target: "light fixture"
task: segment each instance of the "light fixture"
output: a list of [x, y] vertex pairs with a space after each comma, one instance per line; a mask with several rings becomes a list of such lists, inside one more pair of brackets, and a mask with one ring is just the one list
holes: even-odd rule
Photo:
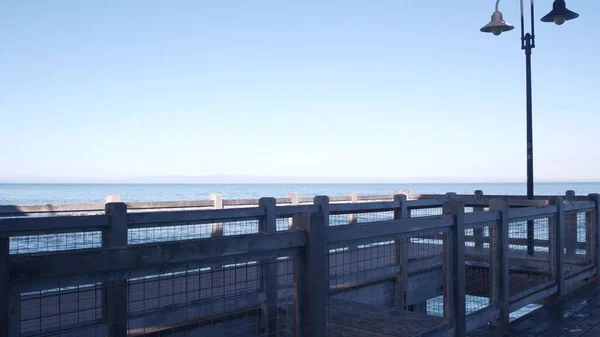
[[576, 13], [566, 8], [566, 4], [564, 0], [555, 0], [553, 4], [553, 9], [546, 15], [540, 20], [543, 22], [553, 22], [558, 25], [562, 25], [565, 21], [574, 19], [580, 16]]
[[503, 16], [501, 12], [496, 10], [492, 15], [491, 20], [489, 23], [480, 29], [481, 32], [490, 33], [497, 36], [503, 32], [512, 30], [515, 27], [508, 23], [503, 20]]

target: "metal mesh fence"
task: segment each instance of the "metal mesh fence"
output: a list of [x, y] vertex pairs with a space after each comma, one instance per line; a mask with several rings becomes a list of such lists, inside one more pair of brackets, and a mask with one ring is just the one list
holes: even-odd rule
[[435, 216], [442, 215], [443, 211], [442, 207], [432, 207], [430, 208], [410, 209], [409, 214], [411, 218], [418, 217]]
[[[510, 279], [509, 284], [511, 299], [516, 299], [523, 295], [555, 280], [555, 275], [553, 272], [555, 264], [552, 253], [549, 248], [550, 234], [553, 230], [554, 217], [547, 217], [528, 221], [509, 222], [509, 253]], [[533, 234], [534, 247], [532, 254], [528, 253], [527, 241], [528, 233]]]
[[466, 296], [466, 310], [467, 314], [473, 314], [482, 309], [488, 308], [492, 302], [492, 276], [491, 269], [493, 266], [493, 256], [498, 253], [494, 249], [493, 243], [496, 242], [496, 223], [481, 224], [465, 229]]
[[393, 211], [384, 211], [380, 212], [372, 212], [352, 214], [335, 214], [329, 216], [329, 225], [332, 226], [353, 224], [364, 223], [393, 220], [394, 215]]
[[280, 218], [277, 218], [276, 221], [276, 225], [277, 231], [284, 231], [292, 229], [293, 223], [293, 218], [291, 217], [284, 217]]
[[449, 312], [444, 310], [444, 301], [447, 269], [444, 263], [444, 241], [430, 239], [430, 234], [411, 237], [391, 237], [386, 240], [380, 239], [357, 245], [355, 250], [351, 245], [330, 250], [329, 254], [330, 282], [330, 293], [327, 314], [327, 336], [355, 336], [372, 334], [395, 336], [417, 336], [444, 326], [449, 320]]
[[158, 242], [175, 241], [207, 238], [213, 236], [226, 236], [259, 233], [259, 224], [258, 220], [245, 220], [243, 221], [237, 221], [221, 223], [195, 224], [170, 225], [166, 226], [154, 227], [136, 228], [128, 230], [128, 244], [144, 244]]
[[18, 236], [10, 237], [9, 250], [9, 254], [21, 254], [47, 252], [70, 250], [92, 248], [96, 248], [101, 246], [101, 232], [96, 231], [90, 232], [59, 233], [53, 234]]
[[[57, 289], [21, 294], [20, 311], [20, 336], [107, 336], [123, 327], [125, 333], [130, 336], [293, 336], [298, 324], [296, 305], [296, 286], [294, 282], [295, 258], [287, 256], [260, 261], [241, 261], [236, 263], [133, 278], [127, 280]], [[120, 298], [124, 300], [124, 315], [117, 317], [118, 305], [113, 305]]]
[[107, 330], [102, 325], [105, 316], [103, 302], [105, 293], [101, 284], [91, 284], [72, 287], [59, 288], [21, 294], [20, 299], [20, 323], [22, 336], [83, 336], [100, 334]]
[[565, 277], [569, 277], [583, 270], [588, 269], [594, 266], [594, 256], [593, 252], [594, 248], [594, 234], [595, 228], [594, 224], [595, 218], [595, 213], [591, 211], [589, 212], [565, 212]]

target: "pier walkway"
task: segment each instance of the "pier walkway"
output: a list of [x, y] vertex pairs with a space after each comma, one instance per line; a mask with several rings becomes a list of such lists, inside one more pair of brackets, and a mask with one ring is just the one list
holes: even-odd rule
[[[485, 196], [479, 190], [473, 195], [409, 195], [401, 193], [386, 195], [301, 198], [296, 192], [285, 198], [225, 200], [218, 194], [206, 201], [123, 203], [113, 196], [104, 204], [52, 205], [0, 205], [0, 336], [114, 336], [307, 336], [354, 337], [481, 336], [498, 333], [489, 329], [489, 321], [506, 330], [534, 334], [550, 321], [538, 315], [562, 315], [552, 307], [576, 308], [582, 285], [592, 285], [587, 294], [593, 298], [580, 309], [593, 311], [583, 324], [591, 324], [595, 316], [593, 304], [598, 291], [595, 281], [600, 259], [600, 195], [577, 196], [569, 190], [565, 196], [538, 196], [534, 201], [515, 196]], [[528, 305], [546, 301], [546, 307], [509, 324], [509, 314]], [[579, 316], [561, 321], [574, 323]]]
[[543, 306], [527, 315], [513, 321], [509, 325], [508, 329], [501, 331], [490, 326], [486, 326], [469, 333], [468, 337], [502, 337], [506, 336], [517, 337], [544, 337], [548, 336], [553, 337], [563, 336], [568, 337], [600, 337], [600, 283], [595, 281], [583, 286], [572, 293], [562, 298], [548, 299]]

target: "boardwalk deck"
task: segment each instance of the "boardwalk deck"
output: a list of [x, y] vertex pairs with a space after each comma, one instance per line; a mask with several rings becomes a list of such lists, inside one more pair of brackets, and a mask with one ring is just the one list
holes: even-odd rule
[[330, 337], [381, 337], [385, 336], [394, 337], [401, 337], [422, 336], [428, 333], [431, 333], [449, 323], [441, 317], [439, 317], [396, 309], [382, 306], [371, 305], [335, 299], [331, 299], [329, 304], [328, 315], [328, 330]]
[[531, 313], [512, 322], [508, 330], [503, 333], [489, 326], [481, 328], [470, 333], [468, 337], [498, 337], [502, 336], [525, 337], [549, 336], [580, 337], [595, 337], [600, 336], [600, 282], [595, 281], [560, 299], [550, 300], [542, 307]]

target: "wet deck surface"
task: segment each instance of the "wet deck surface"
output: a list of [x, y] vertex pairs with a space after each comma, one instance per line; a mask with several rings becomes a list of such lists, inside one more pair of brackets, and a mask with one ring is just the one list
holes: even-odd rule
[[544, 306], [527, 315], [512, 322], [511, 323], [508, 331], [503, 333], [490, 327], [484, 327], [469, 334], [469, 337], [497, 337], [501, 336], [528, 337], [546, 336], [583, 337], [600, 337], [600, 282], [596, 281], [592, 283], [584, 286], [561, 299], [553, 300], [548, 301]]

